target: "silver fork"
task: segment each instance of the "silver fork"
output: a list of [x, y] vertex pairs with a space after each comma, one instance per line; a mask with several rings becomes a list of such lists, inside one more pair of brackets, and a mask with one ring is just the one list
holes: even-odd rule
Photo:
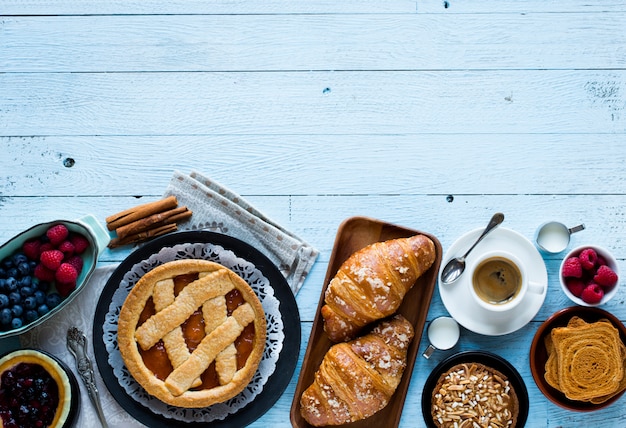
[[78, 372], [82, 379], [87, 389], [89, 397], [96, 409], [97, 414], [103, 428], [108, 428], [101, 406], [98, 390], [95, 381], [93, 369], [91, 361], [88, 356], [87, 351], [87, 339], [82, 331], [75, 327], [69, 327], [67, 334], [67, 347], [74, 357], [76, 361], [76, 365]]

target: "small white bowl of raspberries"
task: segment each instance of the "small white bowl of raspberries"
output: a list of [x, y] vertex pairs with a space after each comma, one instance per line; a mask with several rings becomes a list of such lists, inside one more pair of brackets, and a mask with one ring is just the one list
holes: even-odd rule
[[584, 306], [598, 306], [606, 303], [615, 295], [619, 287], [619, 271], [617, 262], [610, 252], [601, 247], [593, 245], [583, 245], [574, 249], [565, 256], [560, 267], [560, 281], [563, 291], [574, 303]]

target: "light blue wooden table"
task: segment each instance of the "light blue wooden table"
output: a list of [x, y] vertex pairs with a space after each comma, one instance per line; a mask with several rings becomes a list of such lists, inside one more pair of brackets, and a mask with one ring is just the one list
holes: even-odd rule
[[[460, 235], [485, 224], [494, 211], [506, 213], [505, 226], [531, 239], [538, 224], [553, 219], [572, 225], [584, 222], [588, 229], [573, 236], [571, 246], [593, 243], [610, 249], [626, 273], [626, 49], [626, 4], [620, 2], [471, 1], [298, 1], [172, 1], [4, 0], [0, 6], [0, 233], [1, 243], [33, 224], [58, 218], [75, 218], [91, 212], [100, 220], [125, 208], [160, 197], [175, 169], [187, 172], [195, 168], [246, 197], [260, 210], [319, 249], [322, 253], [297, 298], [302, 324], [301, 363], [337, 229], [345, 217], [364, 215], [435, 234], [446, 250]], [[553, 405], [537, 389], [528, 366], [529, 344], [539, 324], [555, 311], [571, 304], [560, 291], [557, 275], [560, 256], [545, 257], [549, 280], [548, 297], [533, 321], [515, 333], [493, 338], [464, 330], [455, 351], [475, 349], [491, 350], [510, 361], [524, 377], [531, 399], [528, 427], [626, 427], [624, 398], [602, 412], [576, 414]], [[421, 391], [428, 374], [448, 352], [416, 361], [400, 427], [422, 427]], [[286, 427], [299, 369], [275, 406], [251, 426]], [[625, 321], [624, 289], [604, 308]], [[106, 250], [99, 262], [101, 266], [122, 261], [131, 249]], [[427, 320], [447, 313], [436, 290]]]

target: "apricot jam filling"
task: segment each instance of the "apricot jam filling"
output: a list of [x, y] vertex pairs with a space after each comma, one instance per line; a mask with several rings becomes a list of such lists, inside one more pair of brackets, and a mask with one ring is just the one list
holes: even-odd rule
[[[139, 346], [139, 352], [147, 368], [159, 379], [164, 381], [174, 369], [171, 364], [162, 340], [159, 340], [154, 346], [147, 350], [143, 350]], [[189, 352], [193, 352], [206, 335], [205, 330], [205, 324], [201, 306], [180, 326]], [[253, 349], [255, 333], [254, 323], [250, 323], [243, 330], [234, 343], [237, 353], [237, 370], [243, 368]], [[193, 390], [210, 389], [220, 385], [215, 368], [215, 362], [212, 362], [201, 376], [202, 383]], [[227, 315], [230, 316], [235, 309], [245, 303], [241, 291], [234, 289], [224, 296], [226, 301]], [[197, 273], [174, 276], [174, 294], [176, 297], [185, 286], [198, 279]], [[157, 312], [152, 298], [150, 296], [138, 320], [137, 328]]]

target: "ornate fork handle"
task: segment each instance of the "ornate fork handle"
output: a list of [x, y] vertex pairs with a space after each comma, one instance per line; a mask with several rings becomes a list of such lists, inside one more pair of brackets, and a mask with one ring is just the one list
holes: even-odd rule
[[87, 341], [86, 337], [82, 331], [75, 327], [69, 327], [67, 334], [67, 346], [69, 350], [73, 355], [76, 361], [76, 365], [78, 372], [82, 379], [87, 389], [89, 397], [97, 411], [98, 416], [103, 428], [109, 428], [106, 421], [101, 407], [99, 395], [95, 380], [92, 364], [87, 354]]

